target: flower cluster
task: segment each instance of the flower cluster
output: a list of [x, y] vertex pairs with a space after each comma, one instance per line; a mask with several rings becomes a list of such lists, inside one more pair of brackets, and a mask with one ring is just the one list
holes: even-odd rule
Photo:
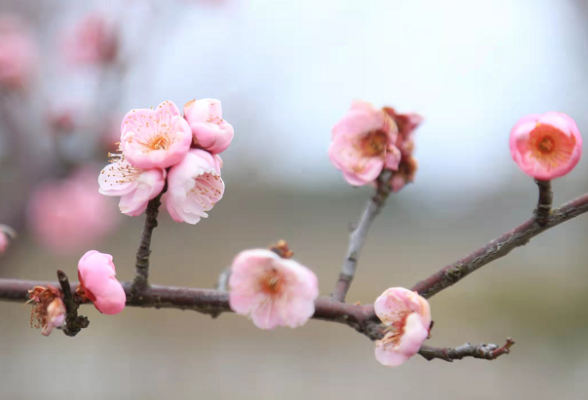
[[98, 179], [101, 194], [108, 196], [121, 196], [119, 207], [122, 213], [132, 216], [140, 215], [146, 208], [149, 201], [162, 193], [167, 182], [167, 197], [166, 206], [169, 213], [175, 221], [196, 224], [204, 217], [222, 197], [224, 192], [224, 183], [221, 178], [222, 161], [219, 154], [228, 148], [234, 136], [233, 127], [223, 119], [220, 101], [214, 99], [192, 100], [184, 106], [184, 117], [175, 104], [169, 101], [164, 102], [155, 109], [142, 109], [130, 111], [124, 118], [121, 126], [120, 153], [112, 155], [111, 163], [102, 170]]
[[348, 112], [334, 127], [332, 131], [332, 140], [329, 150], [329, 157], [334, 166], [343, 172], [344, 177], [349, 184], [356, 186], [360, 186], [373, 183], [385, 168], [394, 171], [391, 178], [391, 186], [394, 191], [399, 191], [407, 182], [413, 182], [417, 167], [416, 161], [412, 156], [414, 145], [413, 133], [417, 126], [422, 122], [422, 118], [416, 114], [397, 114], [394, 109], [386, 107], [380, 110], [371, 104], [363, 101], [355, 101]]

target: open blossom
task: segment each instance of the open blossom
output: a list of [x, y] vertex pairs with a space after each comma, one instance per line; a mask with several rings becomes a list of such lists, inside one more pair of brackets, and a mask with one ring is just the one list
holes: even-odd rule
[[49, 336], [53, 329], [61, 327], [64, 323], [66, 310], [59, 290], [51, 286], [46, 287], [37, 286], [29, 291], [29, 302], [33, 302], [33, 308], [31, 314], [31, 326], [38, 328], [42, 328], [42, 335]]
[[108, 199], [98, 193], [96, 189], [96, 172], [89, 169], [84, 169], [75, 173], [67, 179], [59, 181], [46, 182], [36, 189], [31, 196], [28, 209], [28, 222], [36, 238], [50, 251], [60, 254], [70, 254], [94, 244], [115, 228], [118, 223], [116, 209]]
[[232, 125], [222, 119], [222, 114], [221, 101], [214, 99], [203, 99], [201, 100], [193, 100], [185, 104], [184, 109], [185, 117], [191, 129], [193, 136], [193, 143], [198, 146], [205, 149], [214, 154], [220, 153], [226, 150], [229, 146], [234, 136], [234, 130]]
[[74, 64], [86, 64], [107, 63], [111, 62], [115, 59], [118, 46], [117, 41], [117, 33], [114, 24], [103, 15], [97, 13], [88, 15], [78, 21], [73, 30], [67, 37], [64, 44], [66, 55], [69, 61]]
[[536, 114], [527, 116], [518, 121], [511, 131], [509, 143], [512, 157], [524, 173], [539, 180], [550, 180], [564, 175], [571, 171], [577, 164], [582, 154], [582, 138], [574, 120], [565, 114], [557, 112], [550, 112], [540, 115]]
[[21, 88], [27, 85], [33, 74], [37, 66], [38, 60], [38, 50], [36, 45], [24, 25], [18, 18], [10, 16], [2, 16], [0, 19], [0, 85], [14, 89]]
[[121, 129], [121, 145], [123, 153], [128, 162], [136, 167], [145, 169], [169, 167], [180, 162], [189, 150], [192, 139], [192, 133], [186, 121], [180, 114], [179, 110], [173, 102], [165, 101], [155, 109], [144, 109], [132, 110], [124, 117]]
[[78, 288], [78, 293], [92, 301], [97, 309], [104, 314], [112, 315], [120, 313], [125, 308], [126, 299], [126, 295], [121, 283], [115, 278], [116, 274], [115, 267], [112, 261], [112, 255], [100, 253], [97, 251], [93, 250], [87, 252], [80, 260], [78, 266], [78, 275], [80, 283], [80, 288]]
[[124, 158], [120, 158], [119, 160], [108, 165], [103, 169], [98, 177], [99, 189], [100, 193], [107, 196], [120, 196], [119, 208], [121, 212], [130, 216], [138, 216], [145, 210], [149, 201], [159, 195], [164, 187], [166, 171], [158, 168], [147, 170], [143, 170], [129, 164]]
[[431, 323], [431, 315], [428, 301], [416, 293], [404, 288], [397, 287], [387, 289], [375, 302], [374, 309], [377, 316], [387, 328], [384, 338], [376, 342], [375, 357], [381, 364], [392, 367], [401, 365], [418, 352], [423, 342], [428, 336]]
[[332, 140], [329, 150], [329, 156], [331, 161], [337, 169], [341, 170], [348, 183], [355, 186], [361, 186], [373, 182], [385, 167], [396, 171], [402, 155], [396, 145], [398, 131], [395, 123], [384, 111], [375, 107], [371, 104], [363, 101], [355, 101], [348, 112], [334, 127], [332, 131]]
[[225, 186], [220, 176], [220, 170], [222, 163], [220, 157], [199, 149], [191, 149], [181, 162], [170, 169], [168, 176], [168, 191], [166, 197], [166, 206], [169, 213], [175, 221], [195, 224], [199, 222], [202, 217], [208, 218], [206, 211], [210, 211], [217, 202], [222, 198]]
[[16, 238], [17, 235], [15, 230], [4, 224], [0, 224], [0, 254], [3, 254], [6, 250], [9, 244], [10, 240]]
[[261, 249], [242, 251], [233, 261], [231, 273], [229, 280], [229, 300], [231, 309], [238, 314], [250, 316], [254, 324], [260, 329], [272, 329], [278, 326], [288, 326], [293, 328], [304, 325], [314, 313], [314, 302], [319, 294], [317, 277], [312, 271], [293, 260], [283, 259], [272, 251]]

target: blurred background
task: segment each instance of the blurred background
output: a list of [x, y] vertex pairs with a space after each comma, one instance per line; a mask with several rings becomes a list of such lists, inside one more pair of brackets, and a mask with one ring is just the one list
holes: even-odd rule
[[[507, 145], [510, 128], [524, 114], [560, 111], [573, 116], [582, 132], [588, 132], [588, 2], [577, 0], [336, 0], [127, 0], [109, 1], [39, 0], [0, 0], [0, 221], [20, 232], [0, 260], [1, 277], [54, 281], [57, 267], [74, 277], [78, 258], [91, 248], [114, 255], [119, 280], [130, 280], [143, 219], [118, 214], [117, 199], [97, 195], [96, 176], [114, 149], [122, 116], [132, 108], [147, 108], [169, 99], [180, 105], [195, 98], [218, 98], [236, 133], [232, 146], [223, 155], [226, 192], [207, 219], [194, 226], [173, 222], [164, 210], [153, 238], [152, 283], [213, 288], [219, 272], [243, 249], [266, 246], [282, 238], [288, 240], [298, 261], [316, 271], [324, 296], [333, 289], [347, 247], [348, 224], [357, 220], [371, 189], [349, 187], [327, 157], [331, 128], [356, 98], [421, 114], [426, 119], [415, 135], [420, 168], [415, 183], [394, 194], [370, 233], [348, 301], [370, 303], [389, 286], [409, 286], [529, 218], [536, 202], [536, 186], [512, 163]], [[227, 314], [215, 320], [193, 312], [129, 308], [112, 318], [85, 306], [92, 325], [73, 340], [57, 331], [47, 338], [29, 327], [30, 306], [0, 302], [0, 399], [59, 399], [72, 396], [81, 399], [326, 399], [387, 398], [402, 399], [584, 399], [588, 390], [588, 278], [585, 216], [545, 233], [503, 259], [489, 265], [431, 300], [435, 327], [429, 345], [444, 346], [488, 342], [502, 344], [508, 335], [518, 341], [510, 354], [492, 362], [470, 359], [455, 362], [427, 361], [418, 356], [398, 369], [387, 369], [375, 362], [373, 343], [346, 326], [314, 320], [298, 330], [261, 331], [245, 318]], [[588, 191], [587, 159], [581, 160], [574, 172], [554, 182], [556, 205]]]

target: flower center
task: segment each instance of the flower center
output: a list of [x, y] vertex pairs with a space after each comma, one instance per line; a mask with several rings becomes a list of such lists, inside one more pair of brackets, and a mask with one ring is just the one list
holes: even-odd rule
[[284, 280], [278, 271], [278, 270], [272, 267], [266, 272], [262, 275], [259, 281], [260, 287], [262, 292], [269, 295], [274, 295], [281, 292], [284, 282]]
[[147, 148], [151, 150], [167, 150], [169, 146], [170, 142], [170, 141], [167, 135], [157, 134], [159, 135], [154, 136], [146, 145]]
[[363, 154], [370, 157], [375, 156], [382, 155], [385, 151], [387, 147], [388, 143], [388, 136], [385, 132], [381, 131], [371, 131], [364, 135], [360, 140], [360, 148]]
[[398, 314], [399, 319], [392, 323], [392, 325], [386, 328], [384, 332], [385, 336], [383, 340], [384, 344], [390, 344], [395, 346], [399, 344], [400, 340], [404, 334], [407, 319], [411, 312], [406, 311]]
[[541, 163], [547, 168], [554, 168], [560, 165], [567, 163], [571, 157], [575, 146], [575, 138], [572, 136], [569, 137], [553, 126], [545, 124], [538, 124], [534, 130], [530, 133], [528, 145], [533, 158]]

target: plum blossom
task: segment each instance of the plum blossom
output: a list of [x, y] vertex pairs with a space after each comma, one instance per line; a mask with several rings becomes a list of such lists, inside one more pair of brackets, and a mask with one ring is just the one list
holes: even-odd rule
[[99, 189], [99, 193], [108, 196], [120, 196], [119, 208], [122, 213], [131, 216], [139, 216], [146, 208], [149, 201], [160, 194], [165, 184], [166, 171], [158, 168], [147, 170], [143, 170], [133, 166], [122, 157], [105, 167], [98, 176]]
[[205, 149], [214, 154], [222, 153], [228, 148], [234, 136], [234, 130], [232, 125], [222, 119], [222, 114], [221, 101], [214, 99], [203, 99], [199, 100], [193, 100], [185, 104], [184, 109], [185, 118], [190, 126], [193, 136], [193, 142], [195, 145]]
[[17, 235], [15, 230], [8, 226], [3, 224], [0, 224], [0, 254], [3, 254], [6, 250], [8, 246], [11, 239], [15, 239]]
[[111, 255], [101, 253], [95, 250], [90, 250], [80, 260], [78, 264], [78, 274], [80, 285], [77, 292], [82, 296], [92, 301], [97, 309], [101, 312], [108, 315], [118, 314], [124, 309], [126, 301], [126, 295], [121, 283], [115, 278], [116, 274], [115, 267], [112, 261], [113, 257]]
[[400, 151], [396, 146], [398, 131], [395, 123], [384, 111], [375, 107], [371, 104], [363, 101], [355, 101], [348, 112], [334, 127], [332, 131], [332, 140], [329, 150], [329, 158], [336, 168], [342, 171], [345, 179], [350, 185], [361, 186], [375, 181], [384, 168], [396, 170], [400, 161], [401, 155]]
[[117, 215], [112, 204], [96, 190], [96, 173], [90, 169], [83, 169], [64, 180], [44, 183], [32, 193], [28, 209], [28, 222], [37, 240], [49, 250], [58, 254], [70, 254], [95, 243], [115, 228], [117, 224]]
[[311, 270], [292, 260], [282, 258], [272, 251], [261, 249], [242, 251], [233, 261], [229, 283], [229, 300], [231, 309], [238, 314], [250, 316], [254, 324], [261, 329], [273, 329], [278, 326], [288, 326], [292, 328], [304, 325], [315, 312], [314, 300], [319, 296], [317, 277]]
[[27, 86], [38, 64], [38, 50], [36, 45], [25, 26], [17, 17], [9, 16], [5, 15], [0, 18], [0, 85], [13, 89], [20, 89]]
[[114, 24], [103, 15], [97, 13], [93, 13], [84, 17], [77, 22], [73, 29], [64, 42], [64, 48], [66, 56], [70, 63], [75, 64], [87, 64], [110, 63], [115, 59], [118, 46], [117, 32]]
[[550, 112], [541, 115], [537, 114], [524, 117], [516, 123], [511, 132], [509, 144], [512, 157], [522, 171], [528, 175], [539, 180], [550, 180], [567, 174], [577, 165], [582, 153], [582, 138], [574, 120], [565, 114], [558, 112]]
[[121, 130], [121, 147], [126, 160], [135, 167], [144, 169], [159, 168], [166, 168], [178, 163], [183, 159], [190, 147], [192, 139], [192, 133], [186, 121], [180, 114], [179, 110], [173, 102], [165, 101], [155, 109], [141, 109], [129, 111], [123, 120]]
[[376, 342], [375, 357], [381, 364], [392, 367], [401, 365], [418, 352], [424, 340], [428, 337], [431, 323], [431, 316], [429, 303], [417, 293], [401, 287], [388, 288], [375, 302], [374, 309], [377, 316], [387, 328], [384, 338]]
[[37, 286], [29, 291], [29, 302], [33, 302], [33, 308], [31, 314], [31, 326], [38, 328], [42, 328], [42, 334], [48, 337], [54, 328], [59, 328], [64, 324], [66, 311], [65, 306], [61, 298], [61, 294], [59, 290], [51, 286], [46, 287]]
[[222, 166], [222, 161], [218, 155], [213, 155], [201, 149], [191, 149], [181, 162], [170, 169], [168, 175], [168, 192], [166, 196], [166, 206], [170, 215], [175, 221], [196, 224], [203, 218], [209, 217], [206, 211], [210, 211], [217, 202], [222, 198], [225, 186], [220, 176], [220, 170]]

